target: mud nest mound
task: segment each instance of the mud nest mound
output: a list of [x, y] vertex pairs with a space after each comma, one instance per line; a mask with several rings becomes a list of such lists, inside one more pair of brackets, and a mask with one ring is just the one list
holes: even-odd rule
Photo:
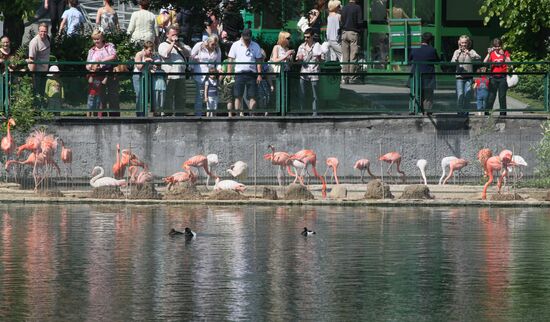
[[385, 184], [380, 180], [378, 179], [370, 181], [367, 185], [367, 190], [364, 197], [366, 199], [393, 199], [394, 197], [391, 192], [390, 190], [390, 186], [386, 184]]
[[130, 192], [128, 198], [131, 199], [161, 199], [160, 195], [156, 190], [153, 183], [145, 183], [147, 184], [137, 185], [132, 185], [130, 189]]
[[124, 195], [118, 186], [106, 186], [102, 187], [94, 188], [90, 196], [91, 198], [100, 199], [124, 199], [125, 197]]
[[265, 187], [263, 188], [262, 197], [263, 199], [272, 200], [278, 200], [278, 196], [276, 191], [274, 189], [270, 189], [270, 188]]
[[231, 190], [218, 190], [220, 191], [215, 191], [210, 195], [209, 199], [212, 200], [247, 200], [248, 198], [238, 192]]
[[544, 200], [549, 201], [550, 201], [550, 189], [548, 192], [547, 190], [546, 199]]
[[495, 194], [491, 194], [489, 199], [493, 201], [509, 201], [520, 200], [524, 200], [523, 196], [522, 198], [518, 193], [500, 193]]
[[42, 197], [55, 198], [60, 197], [64, 197], [64, 196], [59, 189], [55, 188], [55, 189], [39, 190], [38, 189], [37, 194]]
[[301, 185], [297, 184], [290, 184], [284, 195], [284, 199], [291, 200], [313, 200], [314, 198], [313, 194], [305, 187]]
[[418, 184], [419, 185], [414, 185], [406, 186], [402, 194], [399, 199], [434, 199], [434, 198], [430, 193], [430, 191], [428, 187], [424, 185]]
[[166, 191], [163, 199], [168, 200], [199, 200], [203, 199], [203, 197], [194, 184], [185, 183], [183, 184], [174, 186], [173, 190]]

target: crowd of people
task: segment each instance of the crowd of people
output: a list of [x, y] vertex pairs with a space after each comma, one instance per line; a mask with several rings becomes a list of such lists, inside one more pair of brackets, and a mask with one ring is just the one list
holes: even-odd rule
[[[176, 9], [171, 6], [163, 7], [157, 16], [149, 10], [149, 0], [139, 0], [139, 9], [133, 13], [126, 31], [131, 39], [142, 47], [134, 56], [132, 82], [136, 96], [136, 115], [145, 116], [143, 85], [144, 68], [151, 72], [151, 112], [156, 116], [179, 115], [185, 106], [186, 78], [192, 78], [195, 84], [194, 113], [198, 115], [214, 116], [219, 104], [226, 104], [229, 116], [243, 115], [245, 105], [250, 111], [257, 108], [266, 109], [275, 93], [274, 76], [282, 71], [290, 71], [292, 66], [299, 66], [299, 109], [318, 115], [320, 61], [342, 61], [342, 85], [359, 83], [357, 64], [345, 64], [358, 61], [363, 20], [361, 7], [353, 0], [342, 7], [339, 0], [332, 0], [305, 13], [298, 23], [298, 28], [303, 40], [295, 51], [291, 46], [291, 33], [281, 30], [269, 56], [253, 39], [251, 30], [246, 28], [235, 0], [228, 0], [223, 7], [206, 10], [185, 7]], [[106, 42], [104, 35], [121, 29], [112, 0], [104, 0], [104, 5], [98, 10], [92, 35], [93, 44], [87, 55], [88, 107], [90, 116], [99, 109], [118, 110], [119, 81], [113, 71], [128, 72], [126, 66], [107, 63], [117, 61], [116, 44]], [[483, 62], [496, 62], [490, 68], [491, 76], [474, 79], [472, 61], [481, 60], [481, 56], [473, 50], [469, 36], [460, 36], [452, 61], [457, 63], [456, 85], [457, 105], [460, 110], [468, 110], [474, 89], [477, 93], [477, 108], [481, 111], [491, 109], [498, 93], [501, 110], [506, 108], [506, 62], [510, 61], [509, 53], [503, 50], [501, 41], [496, 39]], [[33, 79], [36, 92], [50, 99], [50, 106], [61, 101], [64, 96], [58, 75], [59, 67], [35, 62], [48, 62], [51, 48], [47, 24], [41, 23], [38, 29], [38, 34], [29, 42], [28, 71], [37, 72]], [[428, 114], [432, 108], [435, 85], [434, 65], [414, 63], [440, 60], [435, 50], [430, 44], [432, 37], [430, 33], [424, 33], [420, 47], [412, 50], [410, 59], [413, 63], [412, 70], [424, 73], [422, 84], [422, 109]], [[69, 37], [82, 29], [84, 18], [77, 8], [79, 0], [68, 0], [69, 8], [61, 13], [59, 21], [52, 19], [52, 33], [66, 33]], [[8, 37], [1, 37], [0, 64], [12, 56]], [[54, 0], [45, 0], [45, 7], [59, 13], [59, 3]], [[326, 9], [326, 33], [321, 35], [322, 26], [321, 13]], [[48, 83], [58, 85], [46, 87], [46, 80], [55, 78]], [[279, 64], [262, 64], [266, 61]]]

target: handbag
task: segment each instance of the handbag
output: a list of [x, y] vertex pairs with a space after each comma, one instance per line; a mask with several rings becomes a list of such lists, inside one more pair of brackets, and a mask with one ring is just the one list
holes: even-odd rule
[[513, 75], [507, 75], [506, 77], [506, 81], [509, 89], [510, 88], [515, 87], [518, 83], [519, 82], [519, 78], [517, 74], [511, 74]]

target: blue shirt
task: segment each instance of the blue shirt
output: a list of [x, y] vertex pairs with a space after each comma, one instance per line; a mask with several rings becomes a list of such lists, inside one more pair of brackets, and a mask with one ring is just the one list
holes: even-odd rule
[[71, 8], [63, 12], [62, 19], [66, 19], [67, 33], [67, 35], [71, 35], [77, 33], [82, 27], [84, 23], [84, 17], [81, 12], [77, 9], [73, 7], [71, 7]]

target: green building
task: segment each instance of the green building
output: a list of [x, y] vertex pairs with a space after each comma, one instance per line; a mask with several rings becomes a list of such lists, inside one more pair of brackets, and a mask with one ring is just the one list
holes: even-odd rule
[[[365, 31], [362, 36], [363, 58], [369, 61], [388, 61], [395, 64], [405, 63], [406, 54], [402, 44], [397, 44], [394, 37], [390, 42], [391, 34], [395, 34], [396, 30], [402, 30], [389, 21], [407, 21], [412, 27], [413, 32], [418, 36], [409, 38], [408, 44], [413, 46], [418, 44], [419, 36], [421, 32], [431, 32], [434, 36], [434, 45], [444, 60], [450, 60], [453, 52], [457, 47], [457, 43], [459, 35], [469, 35], [473, 42], [473, 47], [482, 57], [490, 45], [490, 40], [501, 35], [502, 31], [494, 21], [488, 26], [483, 26], [483, 18], [478, 14], [484, 0], [359, 0], [358, 3], [363, 9]], [[281, 27], [269, 17], [273, 16], [267, 13], [255, 15], [244, 13], [245, 21], [249, 22], [251, 27], [266, 40], [274, 42]], [[296, 23], [299, 17], [295, 17], [287, 22], [285, 29], [295, 33], [298, 40], [299, 34], [296, 28]], [[388, 69], [390, 65], [380, 64]], [[343, 5], [349, 1], [344, 0]]]

